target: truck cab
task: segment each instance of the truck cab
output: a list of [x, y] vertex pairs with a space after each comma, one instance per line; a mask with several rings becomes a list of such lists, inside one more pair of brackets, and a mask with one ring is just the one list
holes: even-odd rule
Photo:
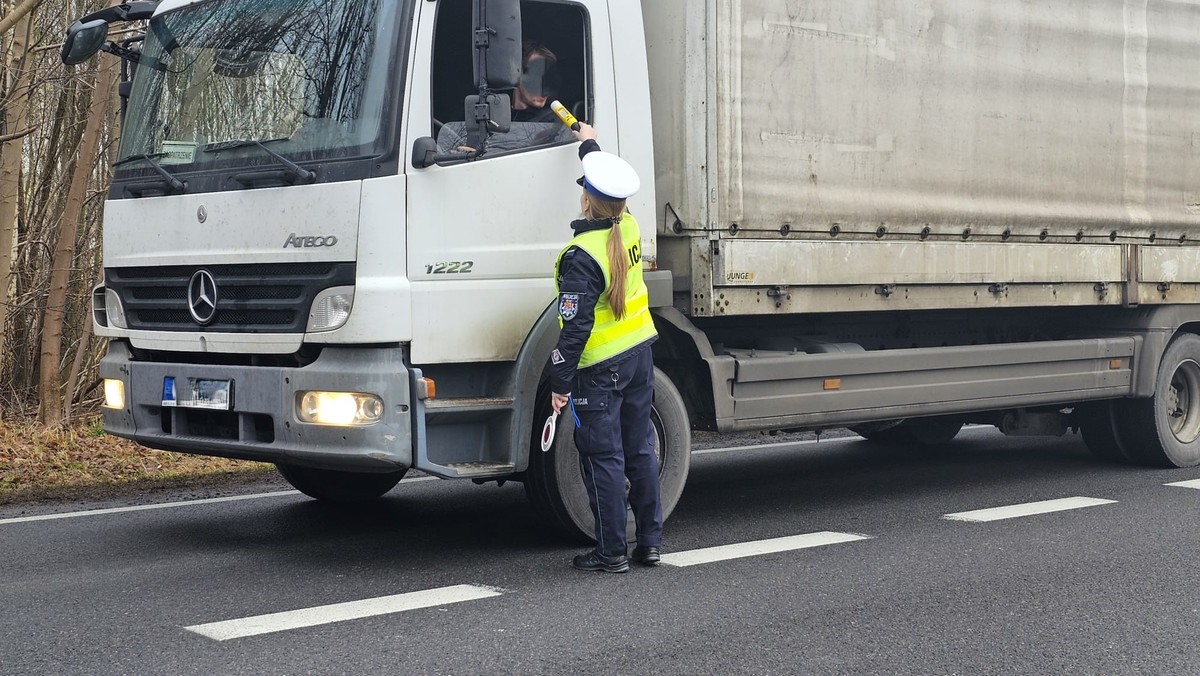
[[[410, 467], [445, 478], [521, 479], [529, 466], [530, 438], [545, 416], [545, 404], [534, 403], [556, 331], [552, 269], [579, 208], [577, 139], [557, 118], [523, 104], [521, 79], [532, 48], [557, 71], [539, 103], [552, 97], [601, 130], [600, 143], [652, 176], [650, 126], [618, 123], [618, 106], [626, 116], [649, 108], [644, 51], [637, 41], [615, 48], [614, 35], [642, 32], [636, 2], [333, 0], [288, 3], [236, 0], [165, 0], [133, 3], [133, 15], [103, 10], [76, 23], [63, 55], [97, 46], [111, 24], [144, 19], [145, 38], [111, 49], [135, 65], [104, 221], [104, 282], [95, 292], [95, 332], [111, 341], [100, 370], [106, 387], [105, 428], [149, 447], [271, 462], [305, 493], [330, 500], [372, 497], [390, 489]], [[645, 260], [654, 261], [653, 181], [648, 181], [630, 208], [644, 217]]]

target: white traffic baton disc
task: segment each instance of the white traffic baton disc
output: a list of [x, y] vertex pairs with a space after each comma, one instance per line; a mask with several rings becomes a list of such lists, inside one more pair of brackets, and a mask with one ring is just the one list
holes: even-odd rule
[[541, 443], [541, 450], [547, 453], [553, 444], [556, 428], [556, 423], [559, 412], [553, 412], [547, 419], [542, 430]]

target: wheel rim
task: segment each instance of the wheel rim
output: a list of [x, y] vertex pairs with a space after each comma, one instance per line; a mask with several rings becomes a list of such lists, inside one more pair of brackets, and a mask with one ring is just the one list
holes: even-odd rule
[[[664, 432], [661, 420], [656, 408], [652, 407], [651, 412], [651, 420], [655, 433], [654, 450], [658, 467], [658, 474], [660, 481], [664, 472], [663, 453], [664, 445], [662, 441], [664, 437]], [[627, 501], [631, 487], [631, 482], [626, 478], [625, 485], [625, 490]]]
[[1187, 444], [1196, 440], [1200, 435], [1200, 364], [1193, 360], [1186, 360], [1179, 365], [1173, 374], [1165, 403], [1167, 419], [1172, 433], [1179, 442]]

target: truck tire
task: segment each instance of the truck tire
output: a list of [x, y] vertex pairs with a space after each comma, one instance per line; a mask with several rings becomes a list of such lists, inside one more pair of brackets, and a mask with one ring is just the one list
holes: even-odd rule
[[1076, 407], [1074, 412], [1075, 422], [1079, 425], [1082, 438], [1093, 456], [1101, 460], [1128, 464], [1137, 461], [1126, 449], [1120, 437], [1120, 405], [1126, 403], [1107, 400], [1082, 404]]
[[[550, 412], [548, 383], [538, 389], [534, 431], [531, 435], [530, 461], [524, 479], [526, 493], [536, 512], [555, 530], [569, 539], [581, 542], [594, 542], [594, 518], [591, 512], [584, 483], [579, 453], [574, 441], [573, 428], [568, 424], [559, 424], [555, 440], [548, 451], [542, 452], [540, 446], [541, 428]], [[662, 371], [656, 368], [654, 401], [651, 417], [659, 438], [656, 448], [660, 462], [660, 493], [664, 520], [669, 517], [681, 496], [690, 467], [691, 439], [689, 422], [683, 400], [677, 389]], [[627, 536], [632, 543], [635, 529], [632, 511], [628, 509]]]
[[380, 497], [396, 486], [408, 470], [388, 473], [373, 473], [351, 472], [319, 469], [295, 465], [276, 463], [276, 469], [295, 489], [317, 500], [340, 503], [365, 501]]
[[1153, 396], [1149, 399], [1126, 400], [1119, 402], [1123, 414], [1118, 422], [1125, 448], [1142, 464], [1165, 467], [1191, 467], [1200, 464], [1200, 336], [1193, 334], [1180, 334], [1170, 342], [1160, 361]]
[[858, 426], [849, 428], [869, 441], [880, 444], [895, 445], [934, 446], [947, 444], [955, 438], [965, 422], [957, 416], [936, 416], [932, 417], [907, 419], [896, 425], [881, 429], [873, 429], [867, 426]]

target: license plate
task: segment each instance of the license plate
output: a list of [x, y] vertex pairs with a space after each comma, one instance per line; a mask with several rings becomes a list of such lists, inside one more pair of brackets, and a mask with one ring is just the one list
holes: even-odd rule
[[217, 410], [229, 410], [232, 403], [232, 381], [226, 380], [187, 378], [182, 380], [168, 375], [164, 380], [162, 402], [163, 407], [195, 408]]

